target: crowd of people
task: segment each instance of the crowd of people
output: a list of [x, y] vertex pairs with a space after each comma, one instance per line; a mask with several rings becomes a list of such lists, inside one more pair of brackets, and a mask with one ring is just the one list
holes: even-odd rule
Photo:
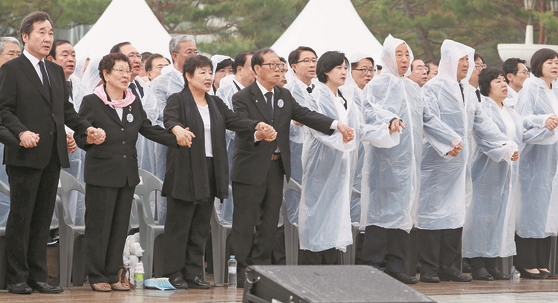
[[[557, 279], [549, 268], [551, 237], [558, 233], [558, 196], [554, 193], [558, 161], [558, 91], [553, 85], [558, 77], [558, 52], [545, 48], [534, 53], [528, 69], [526, 61], [511, 57], [501, 67], [486, 67], [483, 58], [470, 47], [449, 39], [442, 42], [440, 62], [416, 59], [408, 43], [390, 35], [384, 40], [381, 58], [372, 58], [364, 52], [347, 54], [330, 50], [320, 56], [309, 46], [296, 47], [285, 60], [271, 49], [239, 52], [235, 57], [199, 55], [194, 38], [180, 34], [169, 41], [170, 60], [161, 54], [141, 53], [129, 42], [117, 43], [101, 58], [87, 58], [78, 63], [71, 42], [54, 39], [53, 24], [47, 13], [35, 11], [24, 18], [20, 30], [23, 51], [18, 39], [0, 36], [0, 140], [4, 145], [4, 162], [10, 189], [10, 211], [6, 225], [7, 289], [14, 294], [59, 293], [64, 289], [47, 283], [46, 247], [61, 166], [85, 183], [85, 241], [88, 279], [93, 291], [130, 291], [130, 285], [119, 275], [135, 186], [140, 182], [138, 167], [151, 172], [164, 181], [161, 196], [151, 197], [161, 210], [157, 221], [165, 226], [163, 274], [176, 289], [211, 287], [204, 279], [204, 255], [215, 199], [232, 199], [233, 206], [230, 251], [238, 261], [238, 286], [244, 287], [247, 266], [272, 264], [286, 180], [302, 184], [300, 197], [285, 197], [287, 212], [297, 222], [300, 242], [299, 265], [342, 264], [341, 255], [353, 241], [351, 222], [359, 222], [365, 232], [359, 262], [379, 268], [402, 283], [485, 280], [510, 280], [497, 259], [512, 256], [522, 279]], [[417, 230], [420, 278], [407, 274], [406, 266], [411, 229]], [[471, 266], [471, 276], [462, 272], [462, 258]]]

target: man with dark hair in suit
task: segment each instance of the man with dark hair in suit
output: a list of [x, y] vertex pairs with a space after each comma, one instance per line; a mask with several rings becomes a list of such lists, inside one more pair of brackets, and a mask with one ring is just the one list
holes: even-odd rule
[[[235, 139], [235, 152], [233, 158], [231, 175], [234, 205], [231, 241], [231, 250], [238, 262], [238, 287], [244, 287], [244, 277], [243, 270], [249, 265], [271, 265], [271, 254], [276, 236], [276, 231], [283, 194], [284, 175], [289, 180], [291, 170], [290, 157], [289, 134], [291, 118], [311, 128], [330, 135], [337, 129], [343, 134], [343, 141], [348, 142], [354, 138], [354, 130], [342, 123], [308, 109], [298, 104], [287, 89], [277, 85], [281, 78], [281, 70], [286, 66], [272, 49], [263, 49], [253, 54], [251, 64], [257, 80], [233, 96], [233, 105], [235, 112], [242, 116], [268, 123], [277, 131], [276, 140], [270, 142], [262, 140], [265, 136], [260, 131], [252, 132], [237, 132]], [[247, 258], [251, 252], [251, 261]]]
[[52, 22], [48, 14], [44, 12], [34, 12], [24, 17], [21, 28], [21, 37], [24, 44], [23, 55], [4, 64], [0, 70], [0, 116], [4, 124], [19, 140], [22, 147], [9, 145], [5, 145], [4, 160], [10, 184], [10, 211], [6, 227], [6, 250], [8, 291], [17, 294], [30, 294], [34, 290], [45, 293], [60, 293], [64, 289], [47, 284], [46, 245], [56, 197], [60, 168], [69, 166], [64, 127], [64, 123], [77, 132], [87, 133], [89, 145], [103, 143], [105, 135], [103, 130], [94, 128], [75, 112], [73, 105], [68, 100], [69, 94], [65, 84], [65, 78], [62, 68], [55, 63], [45, 60], [52, 46], [54, 36]]

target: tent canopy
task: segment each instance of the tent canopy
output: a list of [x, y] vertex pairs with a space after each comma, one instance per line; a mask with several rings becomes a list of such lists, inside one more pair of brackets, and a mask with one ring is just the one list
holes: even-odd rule
[[356, 11], [350, 0], [310, 0], [303, 10], [280, 38], [275, 42], [271, 48], [280, 56], [287, 58], [290, 52], [300, 46], [307, 46], [313, 48], [319, 56], [325, 52], [335, 50], [344, 52], [348, 58], [353, 53], [365, 53], [372, 57], [375, 61], [380, 62], [382, 46], [366, 26]]
[[157, 19], [145, 1], [146, 0], [113, 0], [92, 28], [87, 33], [74, 47], [78, 58], [86, 57], [91, 58], [101, 57], [109, 53], [110, 50], [115, 44], [126, 41], [130, 42], [140, 53], [147, 51], [154, 53], [159, 53], [170, 59], [168, 47], [171, 37]]

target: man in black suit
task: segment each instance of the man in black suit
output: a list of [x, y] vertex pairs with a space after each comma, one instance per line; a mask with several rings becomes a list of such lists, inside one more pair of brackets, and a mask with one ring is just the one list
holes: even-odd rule
[[[231, 250], [238, 262], [238, 286], [243, 288], [244, 276], [243, 271], [247, 265], [271, 265], [271, 252], [274, 244], [283, 194], [283, 175], [289, 180], [291, 167], [290, 160], [289, 132], [291, 119], [324, 133], [332, 134], [336, 128], [343, 134], [344, 141], [348, 142], [354, 138], [354, 130], [340, 122], [310, 110], [298, 104], [287, 89], [277, 86], [281, 78], [281, 70], [286, 66], [272, 49], [264, 49], [255, 53], [252, 58], [252, 68], [256, 75], [256, 81], [233, 96], [234, 111], [244, 117], [268, 123], [277, 131], [276, 140], [270, 142], [263, 140], [264, 136], [260, 131], [252, 132], [237, 132], [235, 139], [235, 151], [233, 158], [231, 175], [234, 201], [233, 221], [231, 237]], [[251, 252], [251, 261], [247, 258]]]
[[45, 293], [61, 293], [63, 288], [47, 285], [46, 245], [54, 207], [60, 168], [69, 166], [66, 143], [64, 123], [77, 132], [88, 133], [88, 142], [98, 144], [104, 141], [104, 131], [94, 128], [84, 119], [77, 114], [68, 99], [69, 95], [66, 87], [64, 74], [60, 66], [44, 59], [48, 55], [53, 43], [53, 29], [50, 17], [45, 12], [34, 12], [24, 18], [21, 28], [21, 37], [24, 44], [24, 51], [21, 56], [6, 63], [0, 69], [0, 116], [4, 124], [20, 141], [21, 146], [5, 145], [4, 160], [10, 184], [10, 211], [6, 227], [6, 246], [8, 290], [13, 293], [22, 294], [30, 294], [34, 290]]

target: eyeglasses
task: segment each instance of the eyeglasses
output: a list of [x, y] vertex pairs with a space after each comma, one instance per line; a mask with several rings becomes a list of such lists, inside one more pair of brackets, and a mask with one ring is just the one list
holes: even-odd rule
[[368, 69], [366, 68], [363, 68], [359, 69], [353, 69], [354, 71], [358, 71], [362, 73], [363, 74], [370, 73], [372, 74], [376, 72], [376, 69], [371, 69], [373, 68]]
[[425, 66], [417, 66], [416, 69], [417, 70], [421, 72], [424, 71], [427, 73], [429, 72], [429, 68]]
[[523, 74], [527, 76], [528, 76], [530, 75], [529, 70], [525, 69], [527, 70], [519, 71], [517, 71], [516, 74], [519, 73]]
[[294, 63], [297, 63], [295, 64], [301, 63], [305, 63], [307, 64], [311, 62], [311, 63], [315, 64], [317, 63], [317, 59], [315, 58], [311, 59], [307, 58], [300, 60]]
[[132, 71], [131, 70], [115, 69], [113, 67], [112, 71], [114, 71], [120, 74], [126, 74], [131, 75], [132, 73]]
[[475, 64], [475, 69], [480, 70], [481, 70], [487, 67], [487, 65], [485, 64], [481, 64], [483, 65], [479, 64]]
[[270, 69], [275, 70], [276, 68], [283, 69], [285, 68], [285, 64], [283, 63], [264, 63], [260, 65], [264, 66], [262, 65], [268, 65]]
[[131, 53], [126, 56], [131, 59], [132, 59], [136, 58], [141, 60], [142, 56], [138, 53]]

